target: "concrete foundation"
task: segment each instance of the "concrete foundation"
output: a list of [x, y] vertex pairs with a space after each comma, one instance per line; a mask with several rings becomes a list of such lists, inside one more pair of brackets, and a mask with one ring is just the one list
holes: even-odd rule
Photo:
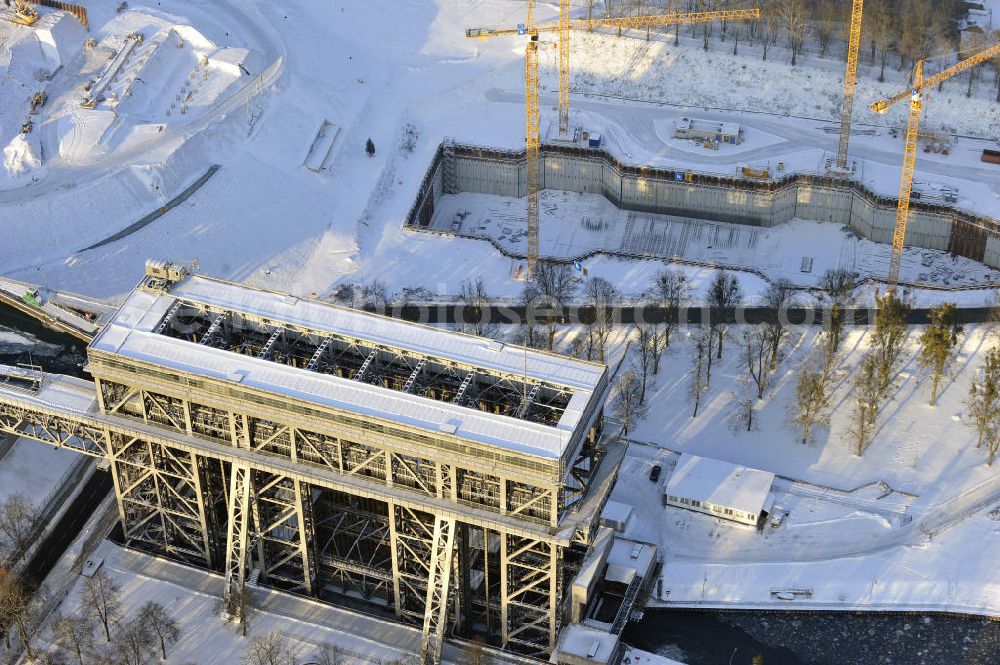
[[[897, 199], [878, 195], [857, 182], [843, 177], [791, 174], [779, 180], [756, 180], [623, 164], [603, 150], [555, 145], [542, 145], [542, 188], [601, 194], [623, 209], [700, 219], [768, 227], [797, 218], [846, 224], [862, 237], [881, 243], [891, 243]], [[472, 192], [512, 197], [526, 197], [525, 151], [499, 150], [446, 142], [437, 150], [404, 224], [411, 230], [427, 230], [437, 203], [444, 193]], [[995, 219], [950, 207], [915, 201], [911, 204], [906, 245], [947, 251], [1000, 269], [1000, 223]]]

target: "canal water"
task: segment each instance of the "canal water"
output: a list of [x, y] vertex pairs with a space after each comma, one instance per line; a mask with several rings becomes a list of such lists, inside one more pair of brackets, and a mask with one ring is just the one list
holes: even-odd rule
[[[751, 665], [756, 654], [762, 656], [764, 665], [1000, 665], [1000, 623], [971, 618], [893, 614], [765, 612], [739, 612], [647, 610], [642, 621], [628, 625], [623, 637], [628, 644], [694, 665]], [[84, 376], [81, 366], [85, 360], [85, 345], [78, 340], [49, 329], [21, 313], [0, 305], [0, 364], [33, 363], [47, 371]]]
[[739, 612], [647, 610], [642, 621], [630, 624], [624, 634], [624, 642], [638, 648], [676, 659], [689, 665], [752, 665], [754, 656], [762, 656], [765, 665], [1000, 665], [1000, 621], [938, 615], [925, 615], [828, 612], [818, 613], [744, 611]]
[[19, 364], [29, 364], [39, 366], [45, 371], [67, 374], [84, 377], [81, 366], [85, 360], [85, 345], [82, 341], [47, 328], [34, 319], [18, 311], [4, 305], [0, 305], [0, 364], [14, 365]]

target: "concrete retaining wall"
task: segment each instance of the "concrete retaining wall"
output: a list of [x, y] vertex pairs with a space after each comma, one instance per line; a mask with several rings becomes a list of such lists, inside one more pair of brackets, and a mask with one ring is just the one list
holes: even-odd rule
[[[846, 224], [863, 237], [877, 242], [891, 243], [896, 213], [897, 199], [878, 195], [853, 180], [813, 174], [793, 174], [772, 182], [623, 164], [602, 150], [553, 145], [542, 146], [542, 188], [601, 194], [623, 209], [767, 227], [797, 218]], [[461, 144], [438, 148], [405, 223], [416, 230], [428, 226], [438, 199], [445, 192], [443, 172], [452, 168], [455, 193], [463, 191], [513, 197], [526, 196], [526, 175], [524, 151], [499, 150]], [[914, 201], [911, 205], [906, 238], [906, 245], [949, 251], [1000, 269], [1000, 224], [997, 220], [954, 208]]]

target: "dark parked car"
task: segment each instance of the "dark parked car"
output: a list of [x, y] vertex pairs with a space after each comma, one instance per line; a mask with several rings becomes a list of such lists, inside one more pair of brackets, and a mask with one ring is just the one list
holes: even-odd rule
[[650, 472], [649, 479], [654, 482], [658, 480], [662, 470], [660, 465], [654, 465]]

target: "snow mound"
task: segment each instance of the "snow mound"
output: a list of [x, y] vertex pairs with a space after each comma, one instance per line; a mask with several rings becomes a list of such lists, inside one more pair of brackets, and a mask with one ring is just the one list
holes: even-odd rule
[[40, 20], [30, 28], [9, 24], [5, 26], [0, 34], [0, 73], [6, 73], [13, 78], [26, 82], [44, 73], [44, 77], [49, 76], [74, 57], [81, 50], [87, 35], [81, 24], [72, 16], [64, 12], [44, 13]]
[[29, 140], [25, 134], [17, 134], [4, 149], [4, 167], [10, 177], [17, 177], [25, 174], [41, 166], [41, 162]]

